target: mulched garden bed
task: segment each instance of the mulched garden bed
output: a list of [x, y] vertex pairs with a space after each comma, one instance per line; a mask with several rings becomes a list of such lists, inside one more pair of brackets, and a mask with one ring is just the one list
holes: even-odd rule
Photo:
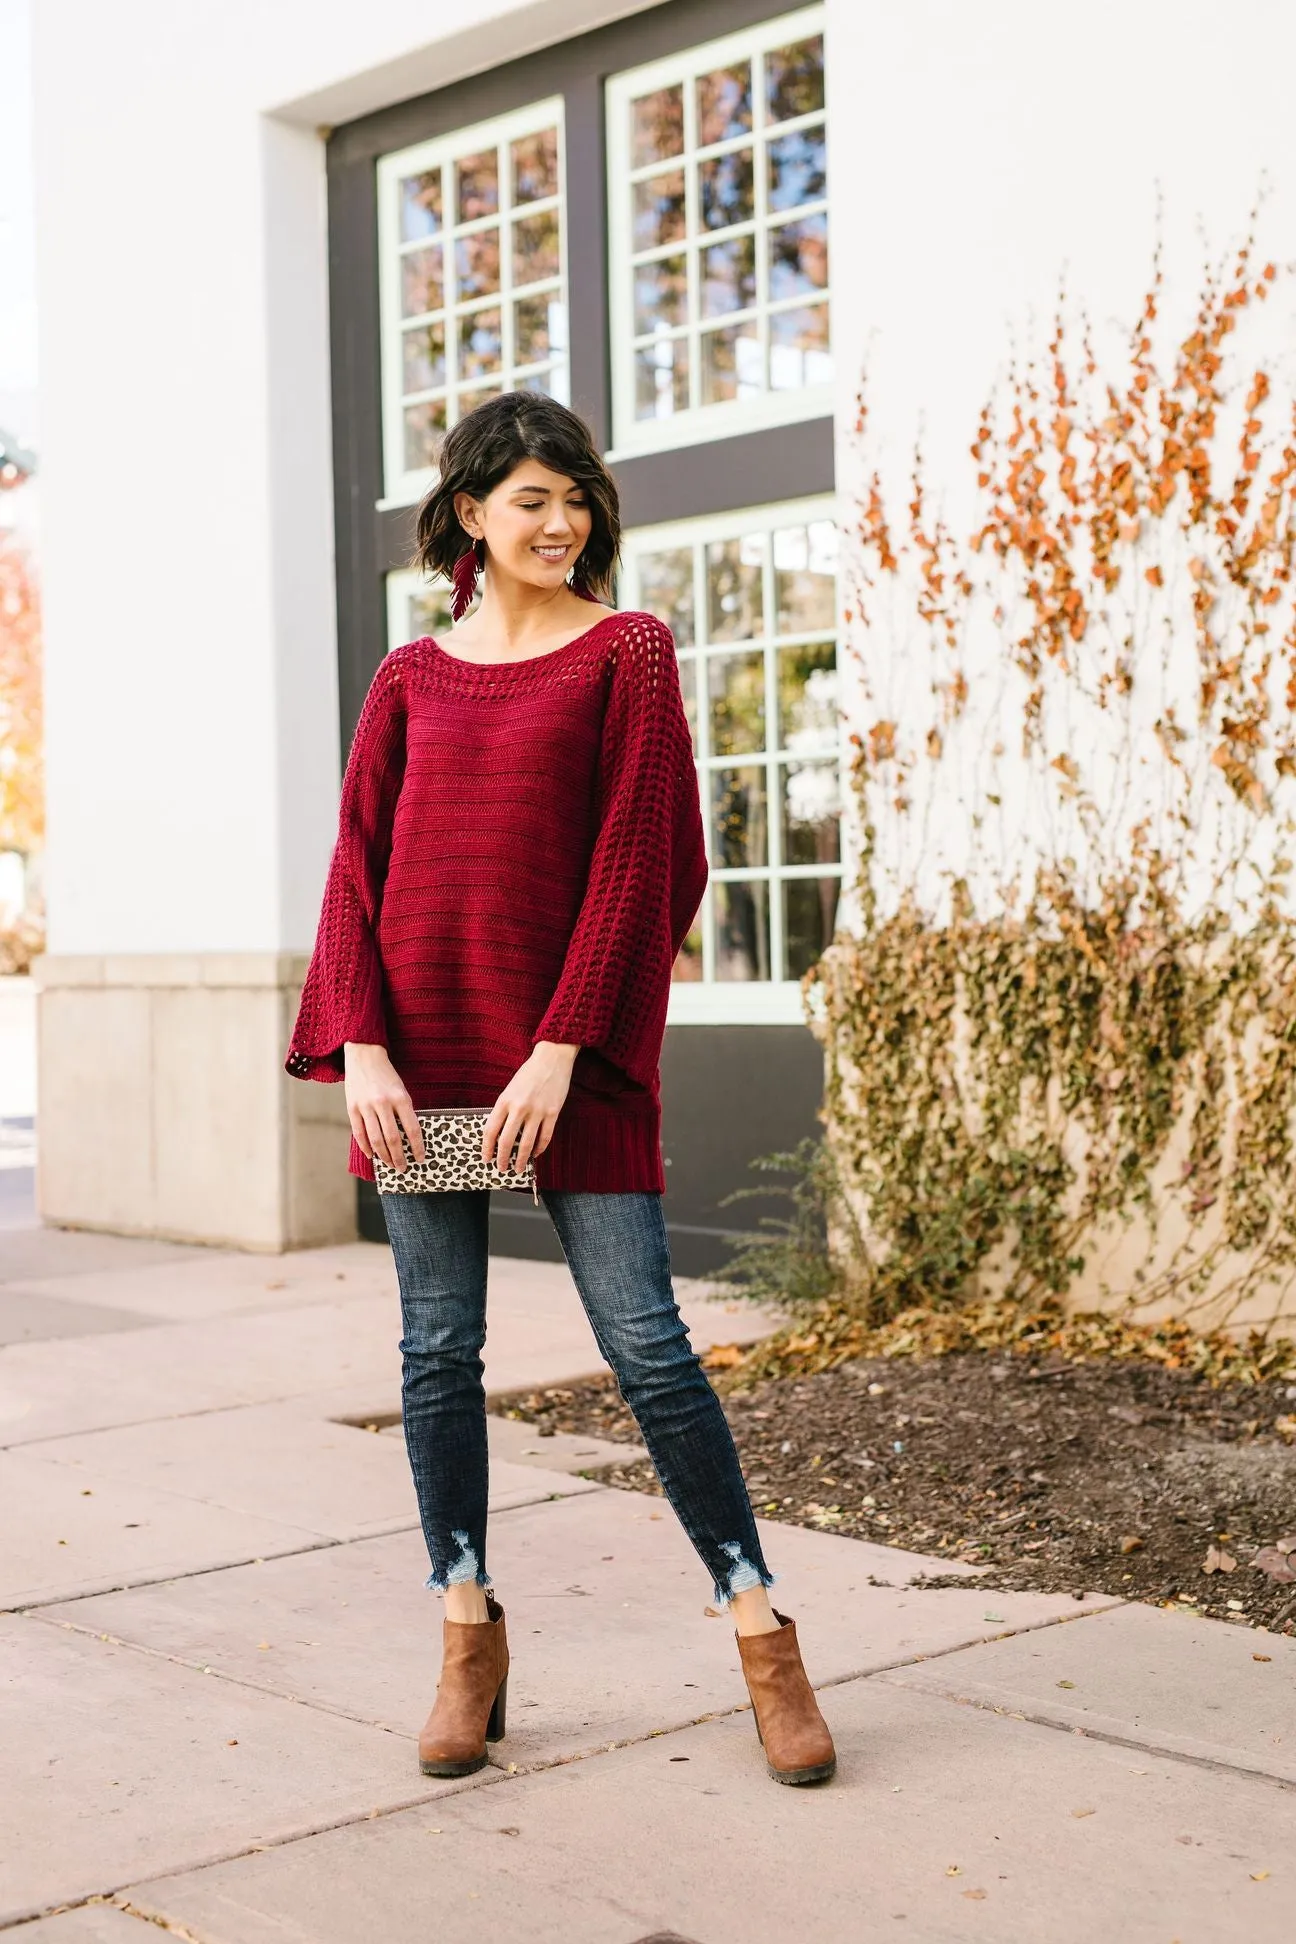
[[[993, 1588], [1105, 1593], [1187, 1607], [1215, 1618], [1296, 1633], [1296, 1446], [1290, 1441], [1296, 1386], [1285, 1380], [1217, 1385], [1156, 1363], [1085, 1361], [1011, 1353], [962, 1352], [938, 1357], [863, 1358], [814, 1375], [774, 1378], [740, 1391], [718, 1384], [756, 1507], [765, 1516], [989, 1568], [978, 1583]], [[536, 1424], [538, 1433], [567, 1432], [637, 1442], [637, 1428], [610, 1376], [577, 1386], [533, 1390], [493, 1399], [491, 1409]], [[651, 1464], [602, 1469], [599, 1479], [625, 1490], [661, 1492]]]

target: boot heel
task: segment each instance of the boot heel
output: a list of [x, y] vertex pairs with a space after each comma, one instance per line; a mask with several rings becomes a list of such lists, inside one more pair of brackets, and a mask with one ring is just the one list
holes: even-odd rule
[[506, 1674], [497, 1691], [485, 1732], [485, 1739], [489, 1742], [494, 1742], [504, 1739], [506, 1734], [506, 1705], [508, 1678]]

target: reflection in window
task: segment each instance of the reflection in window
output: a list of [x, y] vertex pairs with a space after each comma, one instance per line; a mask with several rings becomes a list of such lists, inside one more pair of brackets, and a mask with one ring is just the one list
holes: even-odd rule
[[769, 889], [767, 880], [757, 879], [744, 882], [719, 882], [714, 887], [713, 902], [716, 937], [716, 978], [720, 981], [768, 981], [771, 977], [769, 926]]
[[633, 71], [610, 82], [614, 276], [627, 297], [626, 339], [614, 346], [622, 411], [641, 423], [711, 406], [827, 385], [831, 379], [823, 36], [776, 21], [680, 57], [677, 80], [661, 86], [661, 64], [644, 71], [645, 87]]
[[675, 526], [658, 539], [648, 530], [627, 537], [628, 604], [654, 612], [673, 629], [698, 772], [711, 879], [699, 921], [701, 959], [677, 966], [675, 977], [716, 981], [798, 980], [832, 938], [842, 874], [840, 724], [836, 643], [838, 566], [836, 526], [823, 503], [810, 503], [799, 519], [796, 507]]
[[798, 980], [822, 955], [833, 936], [841, 886], [840, 876], [820, 878], [786, 878], [782, 886], [784, 902], [785, 977]]
[[690, 647], [694, 641], [694, 560], [692, 547], [681, 547], [644, 555], [639, 566], [638, 608], [654, 614], [671, 628], [677, 647]]
[[475, 404], [506, 389], [538, 389], [565, 400], [568, 393], [566, 303], [563, 263], [560, 103], [550, 102], [475, 129], [382, 158], [378, 170], [383, 264], [384, 387], [388, 488], [413, 490], [435, 463], [445, 430]]
[[426, 636], [442, 639], [450, 630], [452, 625], [450, 609], [452, 591], [447, 583], [440, 581], [428, 582], [411, 570], [403, 570], [387, 575], [387, 650]]
[[761, 750], [765, 747], [765, 654], [760, 650], [709, 655], [706, 662], [711, 706], [711, 749], [716, 754], [730, 755]]

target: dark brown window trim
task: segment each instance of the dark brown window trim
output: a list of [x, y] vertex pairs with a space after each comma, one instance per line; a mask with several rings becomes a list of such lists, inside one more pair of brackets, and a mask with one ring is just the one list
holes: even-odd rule
[[[618, 72], [795, 10], [796, 0], [664, 0], [664, 4], [337, 128], [327, 147], [334, 474], [341, 742], [345, 754], [370, 680], [386, 646], [385, 573], [409, 560], [410, 508], [378, 510], [383, 488], [377, 217], [374, 167], [379, 156], [560, 93], [565, 103], [570, 351], [574, 405], [589, 419], [604, 450], [611, 445], [604, 142], [604, 81]], [[627, 525], [641, 525], [831, 490], [834, 482], [831, 420], [822, 419], [619, 461], [616, 468]]]

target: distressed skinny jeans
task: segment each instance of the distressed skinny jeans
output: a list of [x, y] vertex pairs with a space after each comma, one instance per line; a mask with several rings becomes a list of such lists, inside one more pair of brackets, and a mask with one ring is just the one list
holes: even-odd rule
[[[654, 1192], [541, 1191], [603, 1358], [611, 1368], [639, 1427], [669, 1502], [712, 1578], [715, 1600], [723, 1608], [736, 1592], [775, 1581], [763, 1558], [754, 1515], [727, 1420], [689, 1341], [674, 1296], [662, 1196]], [[492, 1587], [487, 1565], [488, 1452], [482, 1350], [485, 1341], [490, 1188], [381, 1197], [399, 1280], [402, 1312], [402, 1397], [405, 1438], [431, 1567], [429, 1588], [469, 1581]]]

